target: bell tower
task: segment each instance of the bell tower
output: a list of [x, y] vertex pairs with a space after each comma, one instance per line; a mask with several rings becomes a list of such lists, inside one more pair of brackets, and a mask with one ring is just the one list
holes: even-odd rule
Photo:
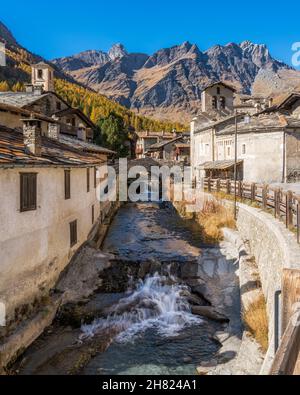
[[32, 83], [33, 87], [42, 87], [43, 91], [48, 92], [54, 92], [54, 71], [52, 67], [46, 63], [45, 62], [41, 62], [34, 65], [32, 65]]

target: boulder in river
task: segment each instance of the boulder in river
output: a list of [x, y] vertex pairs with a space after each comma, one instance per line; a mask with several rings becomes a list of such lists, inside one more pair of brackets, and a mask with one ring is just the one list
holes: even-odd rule
[[203, 317], [222, 323], [229, 323], [230, 320], [226, 316], [215, 309], [214, 307], [210, 306], [192, 306], [192, 313], [195, 315], [203, 316]]

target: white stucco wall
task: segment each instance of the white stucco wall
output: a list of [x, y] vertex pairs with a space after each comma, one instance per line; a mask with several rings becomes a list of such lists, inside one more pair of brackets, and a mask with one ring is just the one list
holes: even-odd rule
[[[87, 172], [85, 168], [79, 169], [71, 169], [71, 200], [65, 200], [64, 189], [64, 168], [41, 168], [25, 169], [0, 169], [0, 187], [1, 191], [0, 210], [0, 219], [1, 223], [0, 232], [0, 301], [6, 304], [7, 319], [13, 319], [15, 308], [21, 305], [31, 303], [35, 298], [47, 293], [80, 245], [85, 241], [92, 228], [92, 205], [95, 205], [95, 221], [100, 213], [100, 204], [96, 198], [96, 190], [94, 186], [93, 167], [90, 171], [90, 192], [87, 194]], [[20, 172], [37, 172], [37, 211], [20, 212]], [[70, 246], [70, 236], [69, 223], [77, 219], [78, 243], [72, 249]]]
[[191, 159], [191, 166], [193, 169], [193, 173], [199, 181], [200, 174], [198, 169], [200, 164], [213, 160], [213, 153], [212, 149], [213, 145], [212, 130], [210, 129], [200, 133], [194, 133], [191, 142], [191, 150], [192, 154]]
[[[250, 182], [264, 182], [269, 183], [282, 181], [284, 166], [284, 139], [283, 132], [264, 133], [256, 133], [238, 134], [238, 158], [244, 160], [244, 180]], [[234, 140], [233, 134], [228, 136], [216, 136], [216, 156], [215, 154], [216, 160], [234, 160], [235, 153]]]
[[[274, 131], [276, 132], [242, 133], [238, 134], [238, 159], [244, 160], [244, 181], [249, 182], [263, 182], [267, 183], [282, 182], [284, 173], [284, 163], [290, 161], [284, 159], [285, 154], [284, 145], [284, 135], [283, 131]], [[234, 135], [219, 135], [214, 133], [212, 138], [212, 129], [198, 133], [194, 133], [191, 142], [191, 153], [192, 151], [191, 163], [194, 173], [198, 179], [200, 173], [198, 169], [201, 164], [209, 161], [234, 160], [235, 154], [234, 139]]]

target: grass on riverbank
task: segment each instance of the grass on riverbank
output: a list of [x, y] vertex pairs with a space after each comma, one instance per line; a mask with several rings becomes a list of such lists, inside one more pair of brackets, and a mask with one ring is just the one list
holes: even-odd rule
[[268, 335], [268, 320], [266, 308], [266, 302], [263, 294], [251, 304], [243, 314], [243, 319], [246, 326], [249, 331], [254, 337], [261, 346], [264, 353], [267, 351], [269, 342]]
[[236, 223], [234, 217], [233, 211], [227, 208], [217, 199], [206, 199], [200, 212], [188, 213], [186, 211], [187, 202], [181, 202], [175, 204], [177, 210], [181, 216], [187, 219], [192, 220], [200, 226], [202, 235], [203, 241], [213, 244], [223, 240], [223, 235], [222, 228], [227, 227], [227, 228], [236, 229]]
[[235, 229], [236, 224], [232, 210], [225, 207], [217, 200], [213, 199], [214, 200], [206, 200], [200, 213], [196, 214], [196, 218], [199, 223], [202, 227], [205, 241], [210, 242], [217, 242], [223, 240], [223, 235], [222, 228], [226, 227], [229, 228]]

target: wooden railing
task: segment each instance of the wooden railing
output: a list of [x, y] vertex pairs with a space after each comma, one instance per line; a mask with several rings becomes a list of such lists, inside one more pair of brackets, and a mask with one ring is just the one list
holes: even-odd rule
[[275, 356], [271, 371], [271, 375], [300, 375], [300, 270], [292, 269], [284, 269], [282, 279], [282, 316], [281, 314], [282, 331], [283, 335], [281, 339], [280, 344]]
[[235, 182], [231, 180], [214, 179], [210, 178], [204, 178], [204, 188], [209, 192], [220, 192], [234, 196], [236, 190], [237, 198], [242, 200], [246, 199], [250, 202], [254, 203], [255, 202], [263, 209], [267, 211], [272, 211], [274, 217], [285, 223], [286, 227], [296, 232], [298, 244], [300, 243], [300, 196], [298, 196], [294, 193], [290, 191], [285, 191], [280, 188], [271, 187], [265, 184], [247, 183], [240, 181], [236, 181], [236, 189], [235, 186]]

